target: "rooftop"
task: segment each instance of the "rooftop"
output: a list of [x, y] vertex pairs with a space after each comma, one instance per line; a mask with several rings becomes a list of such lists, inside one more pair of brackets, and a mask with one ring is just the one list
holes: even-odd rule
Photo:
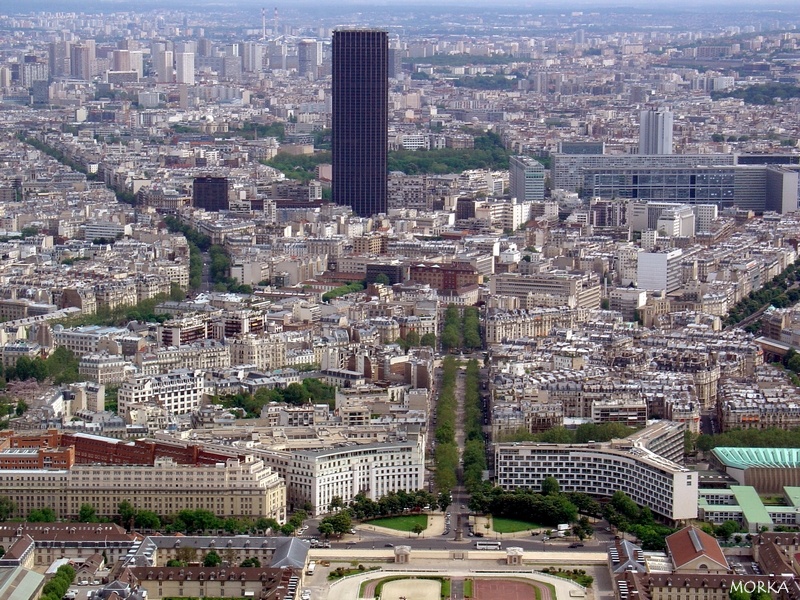
[[744, 469], [757, 467], [778, 468], [800, 468], [800, 449], [796, 448], [749, 448], [727, 447], [717, 447], [712, 451], [725, 467]]

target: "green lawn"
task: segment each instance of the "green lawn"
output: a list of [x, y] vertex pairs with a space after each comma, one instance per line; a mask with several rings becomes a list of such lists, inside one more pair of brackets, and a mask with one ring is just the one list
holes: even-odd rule
[[513, 533], [530, 530], [544, 529], [544, 527], [535, 523], [520, 520], [498, 517], [492, 517], [492, 524], [494, 532], [503, 533]]
[[392, 529], [407, 532], [411, 532], [417, 524], [421, 525], [424, 529], [428, 527], [428, 515], [405, 515], [407, 516], [387, 517], [368, 521], [368, 524]]

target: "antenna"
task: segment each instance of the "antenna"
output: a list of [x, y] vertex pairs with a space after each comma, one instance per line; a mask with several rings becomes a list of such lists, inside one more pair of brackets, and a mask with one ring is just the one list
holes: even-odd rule
[[264, 40], [266, 39], [266, 9], [262, 7], [261, 11], [262, 23], [262, 35], [261, 39]]
[[278, 33], [278, 9], [276, 6], [274, 9], [274, 34], [277, 35]]

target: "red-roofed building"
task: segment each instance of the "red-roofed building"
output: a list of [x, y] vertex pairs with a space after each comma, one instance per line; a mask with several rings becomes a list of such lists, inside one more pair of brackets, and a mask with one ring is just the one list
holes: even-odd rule
[[674, 573], [704, 573], [721, 574], [728, 573], [729, 569], [727, 561], [717, 540], [712, 536], [693, 526], [689, 526], [671, 535], [666, 538], [667, 551], [672, 561]]

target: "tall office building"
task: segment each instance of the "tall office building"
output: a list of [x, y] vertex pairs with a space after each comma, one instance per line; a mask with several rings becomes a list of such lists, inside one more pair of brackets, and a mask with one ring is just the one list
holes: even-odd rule
[[154, 69], [156, 70], [158, 83], [172, 83], [175, 81], [174, 77], [173, 62], [174, 64], [173, 52], [169, 50], [165, 50], [157, 53], [154, 57]]
[[129, 50], [118, 49], [113, 51], [112, 55], [113, 59], [112, 66], [114, 71], [132, 71], [131, 62], [131, 54]]
[[545, 170], [542, 164], [530, 157], [526, 156], [512, 156], [509, 161], [510, 171], [509, 187], [510, 195], [520, 201], [540, 201], [544, 199], [544, 178]]
[[49, 57], [49, 63], [50, 75], [54, 77], [60, 77], [70, 75], [71, 46], [70, 42], [64, 41], [59, 42], [51, 42], [48, 47]]
[[664, 109], [657, 110], [645, 110], [640, 112], [640, 121], [639, 154], [654, 155], [672, 154], [673, 116], [671, 111]]
[[371, 30], [338, 30], [333, 33], [332, 58], [332, 173], [333, 199], [335, 203], [352, 207], [354, 213], [360, 216], [369, 216], [387, 211], [388, 102], [388, 36], [385, 31]]
[[176, 55], [176, 81], [181, 84], [194, 85], [195, 83], [194, 53], [188, 52], [178, 52]]
[[310, 39], [304, 39], [298, 43], [297, 47], [298, 53], [298, 71], [299, 75], [305, 77], [311, 74], [316, 80], [318, 67], [322, 62], [322, 44], [318, 41]]
[[229, 209], [229, 182], [227, 178], [223, 177], [196, 177], [193, 181], [193, 198], [192, 205], [196, 208], [201, 208], [207, 211], [217, 212]]
[[74, 78], [87, 81], [91, 80], [91, 73], [90, 50], [88, 46], [82, 44], [78, 44], [71, 47], [70, 52], [70, 75]]
[[256, 73], [263, 70], [266, 47], [264, 44], [253, 42], [244, 42], [243, 47], [243, 69], [245, 72]]

